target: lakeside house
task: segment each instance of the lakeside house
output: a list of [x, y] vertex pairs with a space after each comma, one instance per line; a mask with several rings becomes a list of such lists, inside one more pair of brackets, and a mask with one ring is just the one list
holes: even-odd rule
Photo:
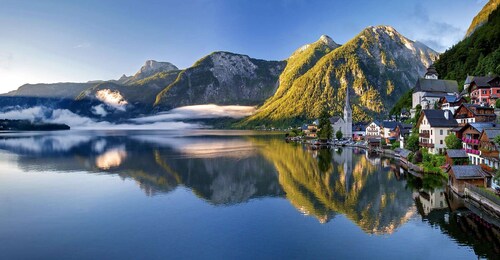
[[361, 122], [353, 124], [352, 130], [353, 132], [353, 140], [362, 140], [364, 139], [366, 134], [366, 130], [367, 124], [363, 122]]
[[485, 128], [491, 128], [496, 125], [492, 122], [481, 122], [479, 123], [468, 123], [461, 127], [456, 131], [456, 136], [462, 140], [462, 148], [467, 154], [472, 164], [477, 165], [483, 163], [483, 159], [481, 158], [481, 154], [479, 149], [480, 143], [480, 136]]
[[468, 89], [470, 98], [473, 104], [481, 105], [494, 107], [496, 101], [500, 96], [500, 77], [496, 76], [487, 76], [477, 77], [476, 75], [470, 83]]
[[481, 122], [492, 122], [496, 121], [496, 115], [494, 109], [490, 107], [473, 104], [461, 104], [455, 112], [454, 117], [458, 124], [462, 126], [468, 123]]
[[417, 127], [419, 130], [419, 145], [422, 147], [427, 148], [430, 154], [443, 154], [445, 150], [446, 146], [444, 142], [445, 137], [452, 132], [452, 129], [458, 126], [458, 124], [452, 115], [451, 111], [447, 110], [422, 110], [419, 118], [417, 122]]
[[398, 122], [394, 121], [382, 121], [382, 122], [380, 126], [380, 136], [385, 139], [387, 139], [391, 137], [391, 132], [395, 129], [398, 124]]
[[479, 187], [489, 187], [490, 185], [492, 176], [488, 173], [483, 170], [480, 166], [476, 165], [452, 165], [447, 170], [449, 178], [449, 182], [450, 186], [455, 192], [459, 194], [463, 194], [465, 187], [466, 183]]
[[500, 128], [496, 127], [497, 128], [487, 128], [483, 129], [479, 138], [479, 149], [481, 154], [482, 162], [487, 168], [487, 169], [491, 171], [494, 169], [500, 169], [499, 145], [494, 140], [495, 137], [500, 136]]
[[412, 98], [412, 106], [411, 113], [412, 117], [415, 116], [416, 108], [419, 104], [423, 109], [429, 109], [434, 108], [434, 105], [443, 97], [450, 95], [458, 95], [458, 85], [457, 81], [451, 80], [444, 80], [438, 79], [438, 74], [434, 66], [432, 64], [427, 70], [427, 71], [423, 78], [419, 78], [416, 83], [413, 89]]
[[317, 136], [318, 128], [316, 124], [306, 124], [302, 126], [302, 130], [307, 137], [312, 138], [317, 138]]
[[406, 139], [408, 138], [411, 133], [413, 126], [412, 124], [399, 123], [394, 130], [393, 133], [394, 136], [397, 136], [398, 141], [400, 142], [400, 148], [404, 148], [404, 144]]
[[465, 150], [461, 149], [448, 149], [446, 152], [446, 163], [445, 167], [447, 168], [448, 166], [457, 165], [468, 165], [469, 159], [469, 158]]
[[376, 138], [380, 137], [381, 128], [380, 127], [380, 122], [376, 121], [374, 121], [372, 122], [366, 126], [365, 135], [366, 138], [368, 139], [372, 138]]

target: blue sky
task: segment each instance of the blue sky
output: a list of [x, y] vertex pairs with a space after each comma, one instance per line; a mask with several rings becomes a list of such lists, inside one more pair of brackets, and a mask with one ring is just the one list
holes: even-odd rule
[[323, 34], [327, 34], [339, 43], [344, 43], [370, 25], [390, 25], [407, 37], [424, 43], [438, 51], [444, 51], [462, 38], [472, 19], [487, 1], [485, 0], [396, 0], [376, 1], [372, 0], [324, 1], [286, 0], [221, 0], [121, 1], [88, 0], [84, 1], [26, 0], [0, 0], [0, 93], [15, 89], [25, 83], [84, 81], [100, 79], [115, 79], [124, 74], [134, 74], [146, 60], [169, 61], [181, 68], [189, 67], [197, 60], [213, 51], [222, 50], [245, 54], [255, 58], [279, 60], [285, 59], [296, 49], [304, 44], [315, 41]]

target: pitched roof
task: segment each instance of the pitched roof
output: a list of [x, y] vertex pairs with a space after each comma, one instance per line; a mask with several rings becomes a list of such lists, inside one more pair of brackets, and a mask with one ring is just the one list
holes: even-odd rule
[[470, 122], [472, 123], [467, 123], [474, 128], [479, 132], [481, 132], [486, 128], [491, 128], [495, 127], [495, 123], [491, 122]]
[[419, 78], [417, 81], [415, 86], [413, 92], [421, 91], [428, 92], [436, 92], [449, 93], [458, 92], [458, 85], [457, 81], [451, 80], [445, 80], [431, 79]]
[[490, 114], [479, 114], [477, 113], [477, 109], [487, 110], [491, 110], [494, 111], [494, 108], [492, 108], [488, 106], [483, 106], [476, 104], [462, 103], [459, 108], [455, 110], [455, 115], [457, 114], [462, 106], [464, 107], [474, 115], [477, 116], [491, 116], [495, 115], [494, 113]]
[[405, 149], [401, 149], [401, 151], [399, 153], [400, 156], [406, 158], [408, 157], [411, 152], [410, 150]]
[[367, 126], [367, 124], [365, 123], [357, 123], [353, 125], [352, 130], [355, 131], [365, 131]]
[[489, 81], [493, 80], [496, 77], [488, 76], [477, 76], [475, 77], [474, 78], [472, 82], [471, 80], [471, 84], [473, 84], [473, 83], [479, 87], [490, 87]]
[[453, 158], [468, 158], [468, 156], [465, 151], [466, 150], [460, 149], [448, 149], [446, 152], [448, 156], [448, 157]]
[[489, 174], [483, 171], [479, 165], [454, 165], [450, 167], [450, 169], [453, 173], [456, 179], [477, 179], [491, 176]]
[[474, 80], [475, 76], [467, 76], [466, 80], [465, 80], [464, 84], [469, 84]]
[[392, 129], [396, 128], [396, 127], [398, 124], [398, 122], [394, 121], [383, 121], [382, 124], [383, 127], [386, 128]]
[[[458, 124], [449, 110], [436, 110], [432, 109], [432, 110], [428, 109], [430, 110], [422, 110], [422, 112], [425, 116], [431, 127], [456, 127]], [[448, 118], [445, 117], [445, 113], [448, 113]]]
[[458, 101], [463, 97], [461, 97], [454, 95], [445, 95], [443, 98], [449, 103], [459, 102]]
[[331, 124], [335, 124], [336, 123], [341, 119], [342, 119], [342, 118], [338, 116], [333, 116], [335, 117], [330, 117], [329, 119]]
[[484, 133], [487, 135], [489, 140], [493, 140], [496, 136], [500, 136], [500, 128], [498, 127], [494, 127], [496, 128], [486, 128], [484, 129]]

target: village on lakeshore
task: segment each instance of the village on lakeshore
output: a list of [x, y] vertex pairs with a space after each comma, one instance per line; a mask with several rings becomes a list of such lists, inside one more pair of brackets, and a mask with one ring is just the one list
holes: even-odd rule
[[467, 76], [462, 91], [460, 91], [457, 81], [440, 79], [435, 67], [431, 65], [424, 76], [418, 79], [411, 91], [411, 109], [402, 109], [385, 120], [376, 120], [369, 122], [353, 122], [348, 87], [345, 102], [343, 116], [330, 117], [324, 112], [321, 118], [288, 132], [285, 140], [304, 143], [308, 149], [331, 149], [340, 146], [353, 146], [365, 148], [368, 153], [380, 153], [395, 157], [404, 169], [417, 176], [432, 175], [439, 175], [447, 179], [448, 187], [457, 195], [474, 199], [496, 217], [500, 217], [500, 184], [499, 180], [500, 156], [500, 77], [495, 75], [477, 76]]

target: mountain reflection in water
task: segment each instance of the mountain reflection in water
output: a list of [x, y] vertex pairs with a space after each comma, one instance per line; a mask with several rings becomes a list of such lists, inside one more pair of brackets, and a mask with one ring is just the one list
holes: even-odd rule
[[0, 148], [18, 154], [17, 161], [19, 168], [29, 171], [82, 171], [114, 174], [135, 180], [147, 195], [170, 192], [180, 185], [189, 188], [199, 197], [214, 205], [236, 204], [263, 197], [286, 197], [301, 213], [314, 216], [322, 223], [328, 222], [338, 214], [343, 214], [368, 233], [390, 233], [409, 219], [414, 211], [412, 194], [405, 189], [405, 184], [392, 171], [388, 159], [367, 157], [362, 150], [327, 151], [308, 151], [299, 145], [285, 143], [281, 138], [255, 135], [236, 136], [228, 135], [206, 135], [202, 132], [189, 136], [162, 135], [115, 133], [77, 133], [70, 135], [3, 136], [0, 140]]

